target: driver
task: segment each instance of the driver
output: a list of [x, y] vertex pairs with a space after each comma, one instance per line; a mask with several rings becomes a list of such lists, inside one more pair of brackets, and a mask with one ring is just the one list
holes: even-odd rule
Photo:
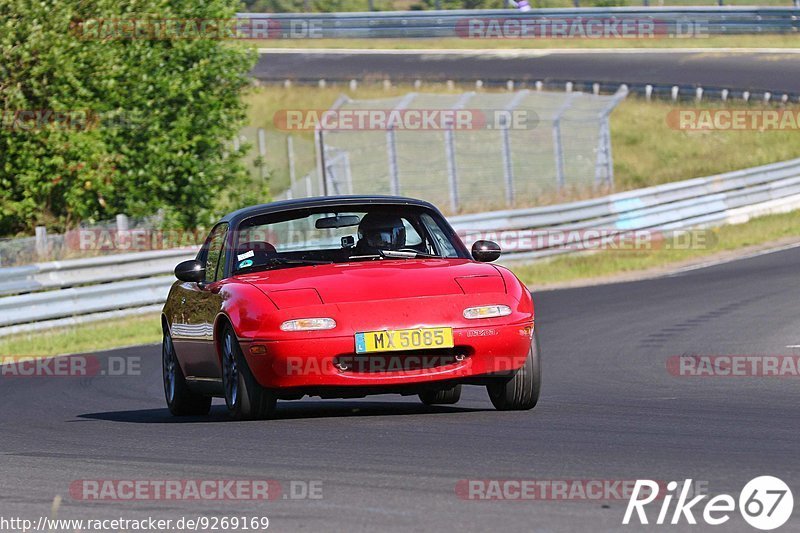
[[375, 253], [379, 250], [399, 250], [405, 246], [406, 238], [406, 231], [402, 220], [399, 216], [379, 213], [367, 213], [362, 219], [358, 227], [358, 234], [359, 240], [356, 246], [356, 252], [362, 254]]

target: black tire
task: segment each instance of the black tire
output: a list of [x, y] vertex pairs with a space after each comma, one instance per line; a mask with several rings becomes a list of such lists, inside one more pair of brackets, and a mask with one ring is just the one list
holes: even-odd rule
[[230, 415], [236, 420], [256, 420], [269, 418], [274, 414], [277, 402], [275, 395], [261, 386], [254, 377], [241, 350], [236, 336], [231, 326], [227, 324], [222, 331], [221, 342], [223, 385], [225, 400]]
[[194, 393], [189, 389], [177, 358], [172, 339], [168, 329], [164, 325], [162, 341], [162, 374], [166, 403], [172, 415], [177, 416], [191, 416], [208, 415], [211, 406], [212, 398]]
[[448, 389], [436, 391], [426, 391], [418, 395], [423, 404], [428, 405], [450, 405], [455, 404], [460, 400], [461, 390], [461, 384], [458, 384]]
[[510, 378], [505, 378], [487, 386], [487, 390], [492, 403], [497, 410], [529, 410], [534, 408], [538, 401], [541, 384], [541, 370], [540, 353], [537, 335], [535, 331], [531, 341], [531, 346], [524, 365]]

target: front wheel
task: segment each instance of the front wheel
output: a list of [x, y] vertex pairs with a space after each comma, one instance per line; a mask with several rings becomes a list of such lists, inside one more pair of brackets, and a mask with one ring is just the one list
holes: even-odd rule
[[277, 402], [276, 397], [267, 390], [260, 386], [251, 372], [231, 326], [227, 324], [223, 330], [221, 341], [223, 385], [226, 403], [230, 415], [237, 420], [248, 420], [265, 419], [271, 417], [275, 410]]
[[537, 404], [540, 392], [541, 380], [541, 371], [540, 354], [537, 335], [535, 331], [531, 341], [531, 346], [523, 366], [517, 370], [513, 377], [500, 380], [487, 386], [490, 399], [497, 410], [530, 410]]
[[206, 415], [210, 412], [212, 398], [196, 394], [189, 389], [177, 358], [173, 342], [168, 329], [164, 325], [162, 343], [162, 371], [166, 402], [171, 414], [177, 416]]

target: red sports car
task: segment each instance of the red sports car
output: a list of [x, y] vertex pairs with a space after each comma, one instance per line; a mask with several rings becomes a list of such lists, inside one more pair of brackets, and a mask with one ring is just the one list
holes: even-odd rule
[[477, 241], [470, 253], [436, 207], [424, 201], [394, 197], [351, 196], [290, 200], [242, 209], [226, 216], [214, 226], [196, 258], [176, 266], [176, 277], [163, 310], [163, 379], [168, 407], [175, 416], [208, 414], [212, 397], [224, 397], [230, 413], [237, 419], [268, 418], [275, 410], [277, 400], [299, 399], [306, 395], [328, 398], [353, 398], [388, 393], [419, 396], [424, 404], [452, 404], [458, 402], [463, 384], [486, 386], [493, 405], [500, 410], [532, 409], [537, 402], [540, 388], [540, 362], [530, 291], [507, 269], [486, 263], [499, 258], [500, 246], [489, 241]]

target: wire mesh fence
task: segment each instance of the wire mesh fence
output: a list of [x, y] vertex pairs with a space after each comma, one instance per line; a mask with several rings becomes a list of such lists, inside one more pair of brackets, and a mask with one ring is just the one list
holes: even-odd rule
[[396, 98], [358, 100], [342, 97], [328, 112], [316, 129], [317, 164], [315, 170], [296, 180], [277, 198], [293, 198], [317, 195], [355, 194], [394, 194], [426, 199], [453, 213], [536, 205], [544, 198], [568, 191], [610, 190], [613, 186], [613, 165], [608, 121], [610, 113], [626, 94], [625, 88], [611, 96], [572, 92], [521, 91], [504, 93], [466, 93], [451, 95], [412, 93]]
[[157, 249], [166, 249], [173, 247], [196, 245], [204, 235], [192, 231], [156, 232], [163, 222], [159, 214], [150, 217], [132, 218], [120, 213], [115, 219], [82, 224], [64, 233], [54, 233], [41, 226], [35, 227], [35, 237], [0, 238], [0, 267], [10, 267], [21, 266], [39, 262], [58, 261]]

